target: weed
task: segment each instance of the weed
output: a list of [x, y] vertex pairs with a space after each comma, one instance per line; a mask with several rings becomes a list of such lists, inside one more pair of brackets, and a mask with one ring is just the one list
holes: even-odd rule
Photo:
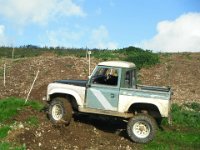
[[0, 142], [0, 150], [26, 150], [26, 146], [25, 145], [21, 146], [13, 146], [13, 144], [6, 142]]
[[[34, 101], [29, 101], [24, 105], [26, 106], [30, 106], [34, 109], [39, 111], [43, 109], [44, 107], [44, 105], [38, 102]], [[22, 101], [24, 101], [23, 99]]]
[[22, 110], [23, 108], [27, 106], [31, 106], [33, 109], [40, 110], [42, 109], [43, 105], [37, 102], [29, 101], [25, 104], [25, 101], [22, 99], [15, 98], [11, 97], [12, 98], [8, 98], [6, 99], [0, 100], [0, 122], [2, 122], [6, 120], [11, 118], [16, 115], [18, 111]]
[[172, 104], [172, 108], [173, 126], [168, 126], [167, 123], [167, 119], [163, 119], [162, 126], [164, 126], [164, 131], [158, 131], [158, 132], [155, 139], [151, 142], [145, 145], [144, 144], [144, 149], [157, 149], [161, 150], [176, 149], [198, 149], [200, 146], [200, 110], [199, 112], [200, 104], [198, 103], [188, 103], [180, 106], [176, 104]]
[[[180, 126], [184, 126], [191, 127], [200, 128], [200, 104], [196, 103], [189, 103], [187, 104], [183, 104], [182, 106], [176, 105], [178, 104], [173, 104], [172, 107], [172, 112], [173, 124]], [[188, 107], [185, 107], [186, 106]]]
[[184, 53], [182, 54], [186, 59], [191, 60], [192, 60], [192, 55], [191, 57], [190, 53]]
[[38, 126], [39, 125], [39, 121], [37, 117], [35, 116], [30, 116], [27, 120], [26, 122], [31, 126]]
[[200, 131], [196, 132], [187, 132], [183, 131], [179, 130], [181, 131], [161, 131], [157, 132], [156, 138], [150, 143], [147, 144], [143, 147], [146, 149], [157, 149], [161, 150], [168, 149], [198, 149], [200, 146], [200, 135], [199, 137]]
[[1, 127], [0, 130], [0, 139], [5, 138], [7, 135], [9, 130], [11, 129], [10, 126], [6, 126], [8, 125]]

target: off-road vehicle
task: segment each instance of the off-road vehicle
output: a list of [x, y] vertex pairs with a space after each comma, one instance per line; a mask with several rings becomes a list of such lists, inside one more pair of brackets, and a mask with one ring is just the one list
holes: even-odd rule
[[134, 63], [127, 62], [121, 61], [108, 61], [99, 63], [94, 70], [88, 80], [61, 80], [53, 82], [48, 85], [46, 100], [49, 104], [48, 114], [51, 121], [56, 124], [69, 124], [71, 118], [73, 113], [78, 112], [90, 114], [96, 114], [105, 116], [105, 115], [122, 118], [123, 120], [127, 120], [127, 132], [129, 136], [134, 142], [143, 143], [150, 142], [148, 141], [152, 140], [155, 134], [157, 126], [157, 121], [161, 120], [164, 117], [168, 117], [170, 110], [170, 105], [171, 89], [168, 87], [146, 86], [137, 84], [136, 71], [136, 67]]

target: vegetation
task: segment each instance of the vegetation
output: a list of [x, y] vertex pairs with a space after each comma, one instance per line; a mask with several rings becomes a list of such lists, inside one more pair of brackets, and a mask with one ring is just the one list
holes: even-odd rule
[[[28, 45], [27, 46], [19, 47], [15, 48], [14, 53], [14, 58], [32, 57], [41, 55], [48, 52], [56, 54], [58, 56], [65, 56], [69, 55], [79, 57], [85, 57], [88, 50], [92, 51], [92, 53], [91, 57], [92, 57], [103, 60], [103, 61], [110, 60], [122, 60], [127, 61], [134, 62], [139, 69], [143, 67], [146, 67], [154, 65], [160, 62], [159, 59], [159, 55], [152, 52], [153, 51], [148, 50], [144, 50], [140, 48], [132, 47], [125, 48], [114, 50], [87, 49], [81, 48], [82, 49], [69, 48], [59, 47], [53, 48], [55, 47], [47, 47], [41, 48], [36, 46]], [[0, 58], [12, 58], [13, 48], [9, 47], [0, 47]]]
[[172, 104], [172, 109], [173, 125], [171, 126], [166, 124], [167, 120], [164, 120], [162, 125], [163, 129], [164, 130], [159, 130], [157, 134], [155, 139], [150, 143], [147, 144], [143, 147], [146, 149], [160, 149], [158, 150], [167, 149], [198, 149], [200, 146], [200, 104], [198, 103], [187, 103], [189, 104], [184, 104], [180, 106], [176, 104]]
[[0, 100], [0, 122], [3, 122], [11, 118], [15, 115], [21, 110], [27, 106], [31, 106], [34, 109], [38, 110], [42, 109], [43, 105], [42, 105], [39, 103], [32, 101], [28, 101], [25, 105], [25, 101], [21, 99], [12, 97], [11, 98], [7, 98], [7, 99]]
[[153, 51], [147, 50], [146, 51], [140, 48], [130, 47], [127, 48], [121, 50], [122, 55], [123, 53], [126, 57], [125, 58], [126, 61], [134, 62], [136, 64], [137, 68], [141, 69], [143, 67], [148, 67], [156, 64], [160, 62], [159, 57], [159, 55], [154, 53], [151, 52]]
[[[5, 150], [11, 149], [18, 150], [24, 150], [26, 149], [25, 145], [21, 146], [16, 146], [12, 143], [10, 143], [3, 140], [7, 137], [9, 131], [12, 130], [12, 126], [16, 123], [7, 123], [8, 119], [9, 120], [16, 115], [17, 115], [17, 113], [27, 107], [31, 107], [36, 110], [41, 110], [43, 107], [43, 105], [37, 102], [32, 101], [28, 101], [25, 105], [25, 101], [22, 99], [11, 97], [12, 98], [8, 98], [0, 100], [0, 142], [0, 149]], [[34, 116], [27, 118], [27, 123], [32, 126], [34, 126], [38, 125], [39, 122], [35, 116]]]
[[[164, 120], [161, 125], [161, 129], [157, 133], [155, 139], [151, 142], [142, 146], [145, 149], [182, 149], [198, 149], [200, 146], [200, 103], [189, 103], [181, 105], [173, 104], [171, 110], [173, 121], [172, 126], [167, 124], [167, 120]], [[8, 123], [11, 118], [26, 107], [31, 107], [36, 110], [40, 110], [44, 107], [40, 103], [31, 101], [25, 104], [23, 99], [13, 98], [8, 98], [6, 99], [0, 100], [0, 120], [1, 124], [0, 125], [0, 148], [5, 150], [12, 149], [21, 150], [26, 149], [25, 145], [19, 146], [13, 143], [9, 143], [4, 140], [7, 136], [8, 132], [12, 130], [12, 126]], [[26, 121], [27, 125], [34, 126], [34, 127], [39, 125], [39, 121], [36, 116], [30, 116]]]
[[37, 117], [35, 116], [31, 116], [27, 119], [27, 123], [31, 126], [38, 126], [39, 125], [39, 121]]
[[0, 149], [3, 150], [26, 150], [26, 149], [25, 145], [21, 146], [14, 146], [10, 143], [6, 142], [0, 142]]
[[0, 139], [5, 138], [7, 135], [9, 130], [11, 129], [10, 126], [6, 125], [0, 128]]

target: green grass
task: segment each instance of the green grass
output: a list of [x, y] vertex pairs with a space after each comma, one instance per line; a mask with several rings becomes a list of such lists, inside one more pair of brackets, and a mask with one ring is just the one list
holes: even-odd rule
[[180, 106], [176, 104], [175, 103], [172, 107], [172, 111], [173, 117], [172, 115], [173, 119], [172, 117], [173, 121], [173, 124], [177, 126], [186, 127], [196, 128], [200, 129], [200, 104], [196, 103], [187, 103], [189, 104], [184, 104], [181, 106]]
[[38, 126], [39, 125], [39, 121], [37, 117], [35, 116], [30, 116], [27, 120], [26, 122], [31, 126]]
[[[11, 126], [7, 124], [6, 125], [6, 121], [10, 119], [14, 116], [21, 110], [22, 110], [26, 107], [32, 107], [33, 109], [40, 110], [43, 108], [43, 105], [38, 102], [30, 101], [28, 101], [25, 105], [25, 103], [24, 99], [22, 99], [11, 97], [12, 98], [1, 99], [0, 102], [0, 139], [0, 150], [25, 150], [26, 148], [26, 146], [25, 145], [21, 146], [16, 146], [15, 144], [11, 143], [5, 141], [6, 136], [7, 138], [8, 133], [11, 129]], [[38, 119], [34, 116], [32, 116], [27, 119], [27, 124], [35, 126], [39, 124], [39, 123]], [[5, 124], [2, 124], [3, 123]]]
[[0, 100], [0, 122], [3, 122], [11, 118], [17, 114], [17, 112], [21, 110], [25, 107], [29, 106], [33, 108], [33, 109], [40, 110], [43, 108], [43, 105], [37, 102], [32, 101], [28, 101], [25, 105], [25, 101], [22, 99], [16, 98], [10, 97], [12, 98], [8, 98], [6, 99]]
[[25, 145], [21, 146], [13, 146], [13, 144], [6, 142], [0, 142], [0, 150], [26, 150], [26, 146]]
[[188, 103], [180, 106], [176, 104], [172, 104], [172, 110], [173, 124], [172, 126], [168, 125], [166, 119], [163, 121], [162, 125], [164, 129], [163, 131], [161, 130], [158, 131], [154, 140], [148, 144], [144, 145], [144, 149], [155, 149], [159, 150], [182, 149], [199, 149], [200, 147], [200, 104], [198, 103]]
[[6, 137], [8, 133], [9, 130], [11, 129], [10, 126], [6, 125], [2, 127], [0, 127], [0, 139], [2, 139]]
[[200, 148], [200, 131], [195, 131], [191, 132], [191, 130], [187, 131], [180, 130], [177, 130], [173, 131], [161, 131], [157, 132], [156, 138], [150, 143], [149, 143], [145, 145], [144, 146], [145, 149], [157, 149], [161, 150], [179, 149], [196, 149]]

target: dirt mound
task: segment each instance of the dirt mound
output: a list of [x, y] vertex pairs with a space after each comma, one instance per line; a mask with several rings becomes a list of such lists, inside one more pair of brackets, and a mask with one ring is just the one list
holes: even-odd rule
[[164, 86], [168, 85], [168, 86], [172, 87], [172, 89], [174, 94], [172, 98], [172, 101], [176, 103], [193, 102], [200, 102], [200, 53], [182, 53], [184, 54], [163, 55], [161, 58], [161, 64], [155, 66], [150, 68], [142, 69], [140, 72], [140, 79], [142, 82], [142, 84]]
[[[18, 97], [25, 98], [28, 93], [32, 83], [35, 77], [38, 70], [40, 71], [32, 92], [31, 91], [30, 99], [32, 99], [41, 100], [44, 95], [45, 97], [47, 86], [48, 84], [56, 80], [63, 79], [87, 79], [88, 77], [88, 61], [84, 58], [78, 58], [69, 56], [63, 57], [59, 57], [48, 55], [41, 56], [32, 58], [27, 58], [15, 60], [14, 61], [10, 60], [1, 61], [1, 65], [2, 67], [1, 72], [3, 72], [3, 63], [6, 62], [6, 87], [2, 86], [0, 86], [0, 98], [6, 97], [9, 96], [14, 96]], [[98, 61], [92, 59], [91, 68], [92, 69], [95, 67]], [[0, 76], [0, 82], [3, 86], [3, 76], [4, 75]]]
[[[1, 60], [0, 65], [2, 69], [0, 69], [0, 82], [3, 85], [3, 65], [5, 61], [7, 65], [6, 70], [6, 87], [0, 86], [0, 98], [11, 96], [26, 98], [28, 92], [30, 88], [36, 74], [38, 70], [40, 70], [38, 78], [30, 95], [30, 99], [41, 100], [44, 95], [45, 97], [47, 86], [48, 84], [56, 80], [63, 79], [87, 79], [88, 73], [88, 61], [84, 58], [80, 58], [69, 56], [62, 57], [58, 57], [53, 54], [45, 54], [39, 57], [19, 59], [13, 61], [11, 60]], [[141, 80], [142, 84], [150, 85], [165, 86], [167, 85], [172, 87], [174, 94], [172, 98], [173, 102], [179, 103], [188, 102], [194, 102], [192, 101], [200, 102], [200, 53], [183, 53], [181, 54], [166, 54], [161, 56], [161, 63], [153, 67], [140, 70], [139, 76], [139, 80]], [[91, 70], [95, 67], [99, 60], [92, 59]]]

